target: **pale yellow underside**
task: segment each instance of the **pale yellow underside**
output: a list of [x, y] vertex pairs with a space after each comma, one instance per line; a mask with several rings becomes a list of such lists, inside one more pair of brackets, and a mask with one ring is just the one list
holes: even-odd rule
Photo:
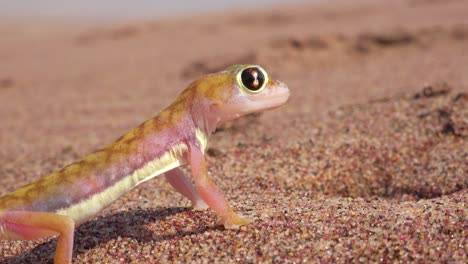
[[[57, 211], [56, 213], [69, 216], [78, 224], [96, 215], [101, 210], [132, 188], [143, 182], [153, 178], [165, 172], [184, 164], [185, 162], [183, 155], [188, 149], [185, 144], [179, 144], [172, 147], [170, 150], [160, 157], [148, 163], [143, 167], [135, 171], [101, 192], [89, 198], [67, 208], [63, 208]], [[196, 137], [200, 144], [200, 146], [204, 153], [207, 143], [207, 137], [201, 130], [197, 129], [196, 132]]]
[[202, 153], [206, 153], [205, 152], [207, 145], [207, 137], [200, 129], [196, 129], [195, 132], [196, 137], [200, 144], [201, 149]]

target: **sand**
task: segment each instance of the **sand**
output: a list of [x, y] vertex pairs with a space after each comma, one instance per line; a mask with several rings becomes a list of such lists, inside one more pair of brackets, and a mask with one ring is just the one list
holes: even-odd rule
[[[259, 63], [273, 76], [287, 83], [292, 94], [288, 104], [278, 109], [244, 118], [226, 125], [212, 136], [207, 155], [210, 173], [236, 210], [254, 221], [237, 231], [216, 226], [217, 217], [213, 211], [191, 211], [187, 200], [175, 193], [162, 178], [156, 178], [132, 190], [95, 218], [76, 228], [73, 263], [149, 263], [156, 262], [281, 263], [406, 262], [467, 263], [468, 132], [468, 2], [427, 0], [381, 1], [359, 0], [330, 2], [261, 10], [248, 13], [239, 11], [154, 21], [139, 21], [109, 24], [68, 22], [0, 20], [0, 196], [52, 172], [109, 143], [167, 106], [192, 79], [236, 63]], [[0, 263], [47, 263], [52, 261], [57, 239], [53, 238], [39, 241], [0, 242]]]

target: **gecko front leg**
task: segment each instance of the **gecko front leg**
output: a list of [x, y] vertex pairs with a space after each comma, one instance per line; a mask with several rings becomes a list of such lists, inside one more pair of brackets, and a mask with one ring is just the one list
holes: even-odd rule
[[237, 229], [241, 226], [250, 223], [250, 221], [241, 217], [233, 211], [224, 197], [218, 190], [218, 189], [214, 182], [209, 178], [205, 159], [203, 154], [199, 147], [193, 144], [189, 145], [188, 161], [191, 167], [192, 172], [196, 187], [200, 196], [210, 208], [217, 212], [221, 217], [220, 223], [223, 224], [226, 229]]
[[195, 210], [204, 210], [210, 208], [200, 196], [188, 177], [184, 175], [184, 174], [179, 168], [175, 168], [165, 173], [166, 179], [175, 190], [180, 193], [184, 196], [188, 198], [192, 203], [192, 208]]

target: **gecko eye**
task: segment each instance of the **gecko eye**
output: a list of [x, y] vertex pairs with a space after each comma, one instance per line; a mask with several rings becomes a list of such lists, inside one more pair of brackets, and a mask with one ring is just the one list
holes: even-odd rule
[[258, 93], [265, 88], [267, 81], [268, 81], [266, 72], [262, 69], [258, 67], [250, 67], [243, 69], [238, 75], [238, 82], [241, 87], [246, 91], [250, 93]]

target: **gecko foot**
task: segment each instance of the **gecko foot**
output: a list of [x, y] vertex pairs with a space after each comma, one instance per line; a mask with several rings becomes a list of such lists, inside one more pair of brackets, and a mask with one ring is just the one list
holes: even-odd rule
[[218, 224], [223, 225], [225, 229], [239, 229], [239, 227], [250, 223], [252, 222], [248, 219], [238, 215], [234, 213], [233, 213], [231, 214], [230, 214], [226, 217], [223, 218], [218, 221]]
[[195, 201], [197, 202], [192, 202], [192, 206], [191, 206], [193, 210], [198, 211], [202, 211], [208, 209], [209, 207], [204, 201], [200, 199], [200, 200]]

